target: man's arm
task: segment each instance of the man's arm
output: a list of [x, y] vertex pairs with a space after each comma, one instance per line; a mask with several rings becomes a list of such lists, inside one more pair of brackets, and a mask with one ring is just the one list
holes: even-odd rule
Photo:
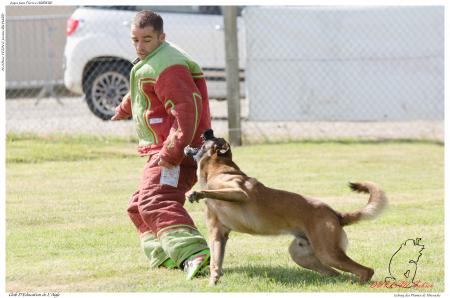
[[132, 116], [131, 105], [131, 96], [129, 91], [123, 98], [121, 104], [115, 108], [115, 115], [110, 119], [114, 121], [119, 120], [128, 119]]
[[180, 164], [184, 157], [184, 147], [191, 143], [196, 133], [202, 112], [202, 99], [196, 86], [189, 70], [186, 66], [180, 65], [175, 65], [168, 68], [161, 73], [156, 84], [155, 89], [157, 95], [164, 105], [167, 113], [175, 118], [172, 125], [171, 131], [160, 152], [160, 159], [172, 165], [176, 165]]

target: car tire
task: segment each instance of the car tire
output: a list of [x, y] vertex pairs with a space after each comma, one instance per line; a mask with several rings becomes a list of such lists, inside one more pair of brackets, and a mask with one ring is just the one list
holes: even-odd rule
[[129, 90], [129, 79], [130, 71], [132, 67], [131, 63], [119, 61], [112, 61], [108, 63], [98, 63], [89, 73], [84, 82], [85, 88], [85, 99], [89, 108], [94, 115], [104, 120], [109, 120], [115, 114], [115, 109], [121, 102], [123, 97]]

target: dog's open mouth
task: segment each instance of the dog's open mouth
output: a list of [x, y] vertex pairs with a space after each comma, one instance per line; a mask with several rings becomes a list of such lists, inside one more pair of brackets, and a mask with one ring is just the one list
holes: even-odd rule
[[193, 157], [195, 160], [195, 157], [199, 151], [201, 149], [199, 148], [193, 148], [189, 146], [186, 146], [184, 149], [184, 154], [189, 157]]
[[196, 161], [198, 162], [201, 157], [205, 152], [206, 150], [205, 145], [205, 141], [216, 140], [212, 129], [208, 129], [203, 133], [201, 137], [203, 142], [203, 145], [199, 148], [194, 148], [190, 146], [189, 145], [184, 148], [184, 154], [189, 157], [191, 157]]

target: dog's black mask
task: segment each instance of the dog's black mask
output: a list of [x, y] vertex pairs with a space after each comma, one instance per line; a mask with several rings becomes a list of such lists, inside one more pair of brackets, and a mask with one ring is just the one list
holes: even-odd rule
[[202, 137], [201, 135], [203, 141], [211, 140], [215, 139], [215, 137], [212, 129], [209, 129], [205, 131], [202, 135]]
[[[187, 156], [194, 157], [192, 158], [196, 159], [195, 157], [197, 154], [201, 149], [202, 148], [193, 148], [189, 146], [186, 146], [184, 149], [184, 154]], [[212, 129], [207, 129], [201, 136], [204, 144], [205, 141], [212, 140], [216, 139], [214, 135], [214, 133]]]

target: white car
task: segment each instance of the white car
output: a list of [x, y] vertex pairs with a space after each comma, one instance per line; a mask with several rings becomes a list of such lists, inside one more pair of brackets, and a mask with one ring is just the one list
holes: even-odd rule
[[[207, 80], [209, 98], [222, 99], [226, 98], [225, 71], [225, 55], [223, 21], [220, 6], [84, 6], [76, 9], [67, 22], [67, 39], [64, 54], [64, 85], [72, 92], [85, 95], [85, 99], [91, 111], [97, 116], [105, 120], [110, 119], [114, 113], [115, 108], [129, 89], [129, 73], [136, 56], [130, 37], [130, 23], [138, 10], [150, 9], [160, 13], [164, 21], [164, 30], [169, 41], [179, 46], [191, 55], [202, 67]], [[241, 21], [239, 16], [238, 21], [238, 39], [240, 44], [239, 48], [240, 64], [243, 69], [244, 53], [244, 31], [241, 27]], [[241, 71], [241, 84], [243, 81], [243, 71]]]

